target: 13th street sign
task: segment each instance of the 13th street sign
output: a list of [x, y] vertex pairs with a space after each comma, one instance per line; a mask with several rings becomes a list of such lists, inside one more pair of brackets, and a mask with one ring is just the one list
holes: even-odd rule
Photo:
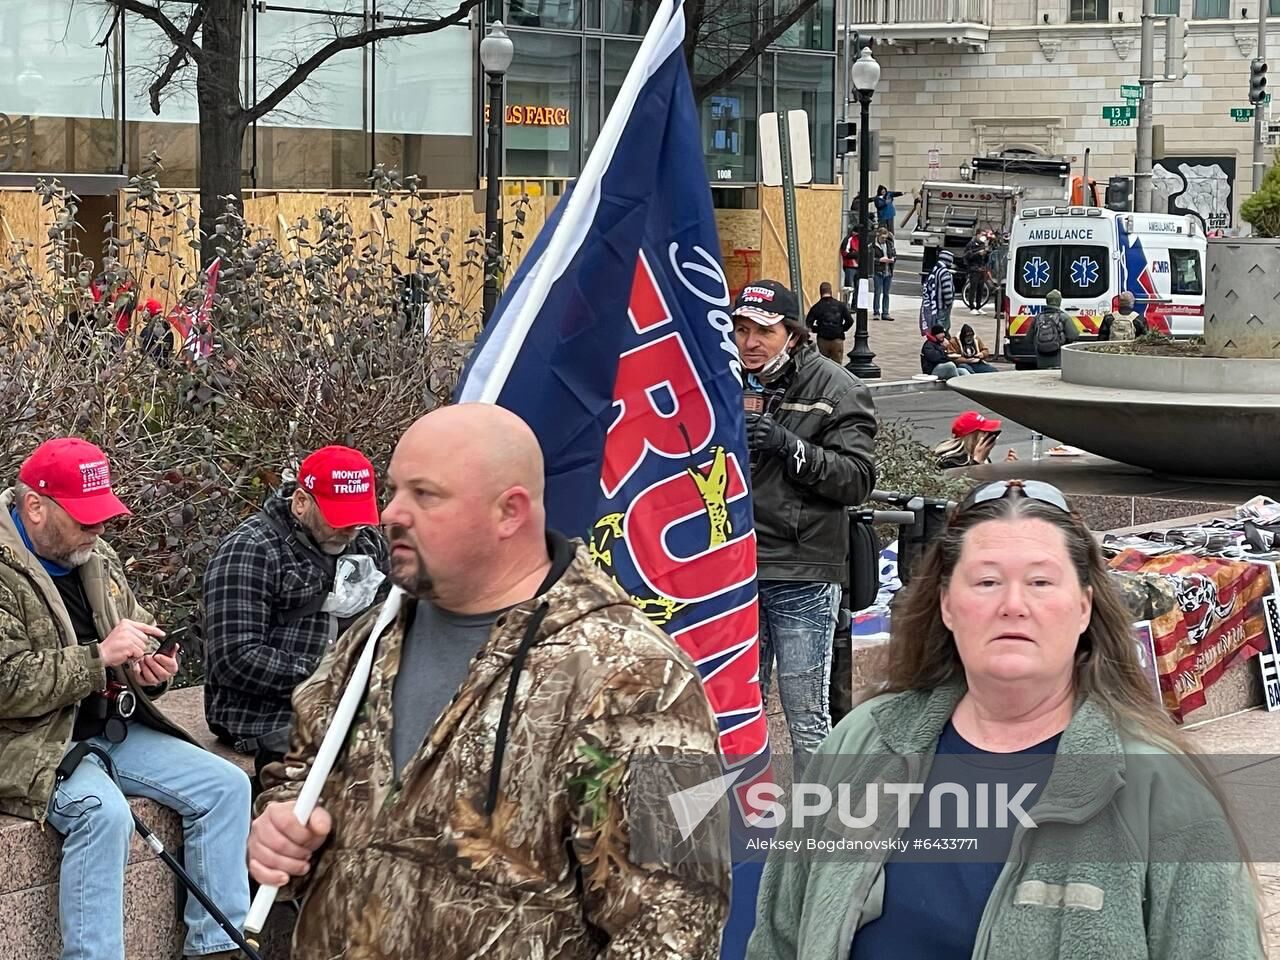
[[1230, 108], [1230, 117], [1237, 122], [1246, 122], [1254, 117], [1254, 108]]
[[1132, 119], [1137, 117], [1137, 108], [1134, 106], [1103, 106], [1101, 115], [1103, 119], [1109, 120]]

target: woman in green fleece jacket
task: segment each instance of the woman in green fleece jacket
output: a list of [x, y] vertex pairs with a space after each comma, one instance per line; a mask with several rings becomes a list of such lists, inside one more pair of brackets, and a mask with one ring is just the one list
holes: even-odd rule
[[1135, 960], [1260, 960], [1265, 957], [1256, 878], [1212, 782], [1191, 756], [1138, 665], [1130, 616], [1090, 532], [1057, 488], [1038, 481], [999, 481], [978, 487], [965, 498], [895, 607], [886, 681], [882, 691], [847, 715], [810, 762], [803, 780], [842, 800], [814, 816], [813, 792], [775, 837], [763, 876], [748, 960]]

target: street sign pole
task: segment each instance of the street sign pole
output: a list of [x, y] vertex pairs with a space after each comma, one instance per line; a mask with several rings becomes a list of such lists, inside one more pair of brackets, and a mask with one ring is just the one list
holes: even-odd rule
[[1140, 99], [1135, 162], [1135, 212], [1151, 213], [1152, 204], [1153, 140], [1152, 136], [1153, 114], [1153, 91], [1151, 85], [1155, 82], [1154, 71], [1154, 0], [1142, 0], [1141, 15], [1140, 75], [1139, 80], [1143, 95]]
[[791, 140], [789, 128], [789, 113], [785, 110], [777, 110], [777, 116], [782, 172], [782, 183], [786, 237], [787, 237], [790, 286], [797, 299], [803, 303], [804, 298], [801, 277], [800, 256], [796, 218], [796, 202], [791, 151]]
[[[1252, 166], [1252, 188], [1255, 193], [1261, 189], [1266, 170], [1265, 141], [1266, 124], [1263, 109], [1264, 104], [1256, 104], [1254, 112], [1254, 136]], [[1257, 48], [1256, 57], [1265, 62], [1266, 58], [1268, 4], [1259, 4], [1257, 34]]]

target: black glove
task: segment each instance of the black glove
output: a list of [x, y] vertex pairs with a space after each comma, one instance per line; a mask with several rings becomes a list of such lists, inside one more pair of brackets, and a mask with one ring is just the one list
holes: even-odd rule
[[783, 455], [788, 449], [792, 433], [776, 422], [770, 413], [746, 413], [747, 442], [750, 450], [764, 455]]

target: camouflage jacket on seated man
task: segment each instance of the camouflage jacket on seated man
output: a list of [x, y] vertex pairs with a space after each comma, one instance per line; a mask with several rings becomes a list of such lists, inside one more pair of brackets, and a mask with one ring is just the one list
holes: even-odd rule
[[[379, 640], [369, 688], [319, 802], [333, 817], [334, 829], [299, 891], [306, 897], [294, 936], [293, 960], [348, 958], [539, 960], [715, 960], [728, 907], [729, 874], [723, 857], [689, 857], [680, 867], [664, 867], [633, 851], [631, 831], [636, 816], [655, 816], [638, 796], [636, 771], [651, 757], [670, 754], [715, 756], [717, 725], [695, 668], [674, 642], [652, 626], [616, 585], [594, 566], [585, 548], [575, 542], [568, 568], [545, 593], [502, 614], [472, 665], [468, 676], [400, 777], [391, 764], [392, 696], [404, 637], [416, 600], [392, 594], [403, 606]], [[265, 768], [259, 806], [296, 797], [379, 612], [373, 609], [354, 625], [294, 695], [295, 723], [288, 757]], [[514, 708], [505, 727], [500, 720], [518, 648], [529, 650], [514, 684]], [[487, 811], [494, 768], [499, 784], [491, 815]]]
[[[60, 594], [37, 557], [27, 548], [11, 518], [14, 497], [12, 489], [0, 496], [0, 812], [41, 822], [46, 818], [57, 767], [69, 746], [79, 702], [107, 687], [108, 672], [129, 685], [137, 699], [136, 721], [185, 739], [188, 735], [162, 716], [151, 702], [165, 687], [143, 688], [123, 671], [105, 669], [96, 644], [79, 644]], [[99, 636], [104, 638], [122, 618], [154, 625], [154, 618], [138, 602], [128, 584], [120, 558], [101, 538], [89, 560], [78, 570]], [[159, 642], [150, 640], [152, 652]]]

